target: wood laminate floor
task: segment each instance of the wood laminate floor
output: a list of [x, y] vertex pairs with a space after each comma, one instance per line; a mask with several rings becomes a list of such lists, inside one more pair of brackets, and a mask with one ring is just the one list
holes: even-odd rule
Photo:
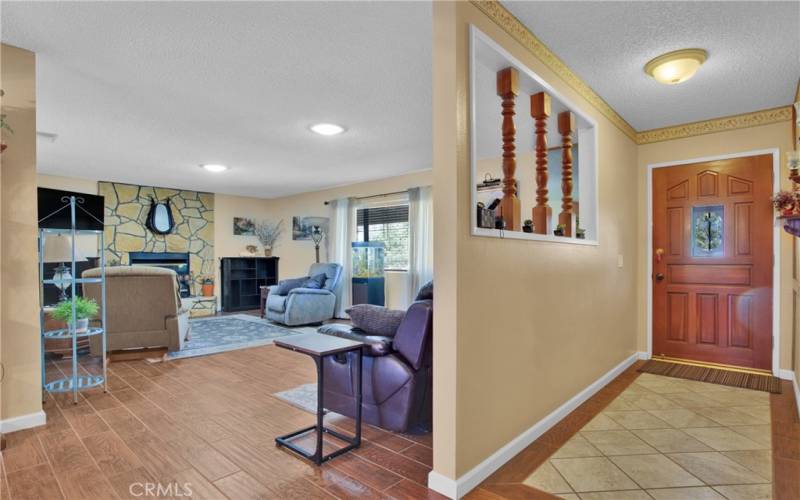
[[[385, 498], [442, 498], [425, 487], [432, 462], [432, 435], [411, 435], [391, 433], [365, 425], [363, 447], [317, 467], [275, 446], [274, 437], [314, 423], [314, 416], [273, 397], [273, 393], [315, 381], [314, 363], [308, 358], [270, 345], [202, 357], [152, 364], [143, 360], [112, 363], [109, 369], [110, 393], [94, 390], [82, 393], [78, 404], [72, 404], [71, 395], [49, 395], [43, 407], [47, 415], [47, 426], [8, 434], [0, 474], [0, 500], [41, 499], [96, 499], [137, 498], [152, 496], [198, 499]], [[47, 362], [47, 380], [62, 377], [70, 361]], [[86, 357], [81, 368], [93, 372], [99, 370], [95, 360]], [[352, 421], [341, 418], [332, 422], [343, 430], [352, 430]]]

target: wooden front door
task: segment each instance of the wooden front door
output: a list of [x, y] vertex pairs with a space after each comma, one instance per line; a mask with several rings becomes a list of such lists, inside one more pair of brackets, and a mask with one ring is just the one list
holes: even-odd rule
[[773, 259], [771, 194], [772, 190], [772, 155], [762, 155], [653, 169], [653, 355], [771, 370], [772, 346], [772, 273]]

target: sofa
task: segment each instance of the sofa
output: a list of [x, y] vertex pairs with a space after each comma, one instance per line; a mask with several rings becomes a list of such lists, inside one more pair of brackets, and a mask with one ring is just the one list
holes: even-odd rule
[[[393, 337], [373, 335], [345, 324], [328, 324], [317, 329], [320, 333], [364, 342], [362, 368], [363, 379], [362, 416], [364, 422], [392, 431], [401, 432], [430, 430], [432, 417], [432, 328], [433, 300], [418, 300], [409, 307]], [[356, 352], [343, 355], [325, 357], [323, 361], [323, 401], [326, 409], [351, 417], [355, 417]]]
[[313, 324], [319, 324], [334, 317], [336, 301], [336, 294], [340, 285], [342, 270], [341, 265], [333, 263], [318, 263], [311, 265], [308, 274], [310, 278], [324, 273], [326, 277], [323, 287], [318, 289], [299, 287], [293, 289], [284, 295], [279, 295], [279, 285], [270, 286], [266, 304], [266, 316], [269, 320], [290, 326]]
[[[177, 351], [181, 349], [189, 333], [189, 311], [182, 306], [175, 272], [164, 268], [140, 266], [116, 266], [106, 268], [106, 290], [107, 314], [106, 319], [107, 341], [106, 351], [160, 347], [165, 347], [170, 351]], [[84, 283], [83, 288], [84, 297], [94, 299], [101, 306], [101, 285], [97, 283]], [[93, 354], [100, 354], [102, 350], [101, 338], [93, 335], [90, 339], [90, 349]], [[100, 278], [101, 268], [93, 268], [82, 272], [82, 278]]]

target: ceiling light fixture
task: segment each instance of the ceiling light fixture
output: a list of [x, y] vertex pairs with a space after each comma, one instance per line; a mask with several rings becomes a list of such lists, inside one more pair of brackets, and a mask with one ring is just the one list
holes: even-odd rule
[[683, 82], [691, 78], [706, 60], [708, 56], [706, 50], [694, 48], [696, 49], [684, 49], [671, 52], [658, 56], [647, 63], [644, 67], [644, 71], [658, 82], [671, 85]]
[[313, 125], [309, 127], [311, 131], [321, 135], [328, 136], [338, 135], [342, 133], [346, 130], [343, 126], [335, 124], [329, 123], [319, 123]]
[[202, 164], [201, 167], [206, 170], [210, 172], [218, 173], [221, 172], [225, 171], [229, 168], [227, 166], [219, 164]]

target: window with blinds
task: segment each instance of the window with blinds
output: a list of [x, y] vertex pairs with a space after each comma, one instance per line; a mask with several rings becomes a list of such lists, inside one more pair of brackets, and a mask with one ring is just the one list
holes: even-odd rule
[[409, 238], [408, 205], [391, 206], [357, 209], [357, 241], [382, 241], [385, 246], [384, 270], [398, 270], [407, 271], [409, 266]]

